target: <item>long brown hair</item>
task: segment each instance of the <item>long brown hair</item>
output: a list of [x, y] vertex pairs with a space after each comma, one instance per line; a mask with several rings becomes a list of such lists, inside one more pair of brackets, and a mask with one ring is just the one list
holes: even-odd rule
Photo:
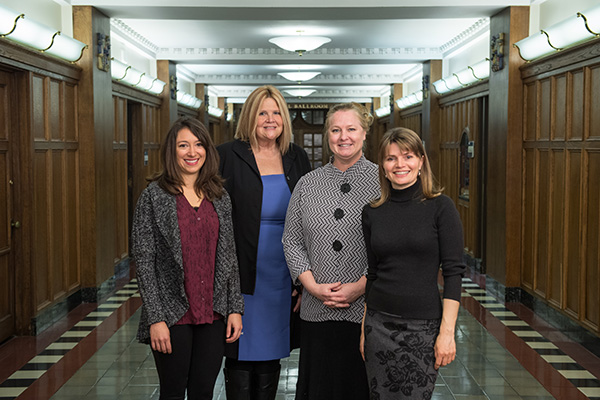
[[223, 180], [219, 174], [219, 158], [218, 153], [206, 128], [201, 122], [196, 119], [187, 117], [182, 117], [176, 121], [169, 130], [164, 140], [160, 150], [163, 170], [149, 179], [152, 181], [157, 181], [158, 185], [164, 190], [169, 193], [175, 195], [182, 193], [183, 180], [180, 167], [177, 161], [177, 137], [179, 132], [184, 128], [188, 128], [200, 142], [205, 149], [206, 153], [205, 161], [200, 170], [194, 185], [195, 192], [200, 196], [202, 194], [209, 202], [221, 197], [224, 191], [223, 186]]
[[248, 97], [243, 105], [236, 130], [235, 137], [236, 138], [250, 143], [251, 147], [257, 147], [256, 133], [257, 117], [264, 100], [270, 98], [274, 100], [278, 106], [282, 121], [283, 129], [281, 134], [276, 140], [282, 155], [288, 151], [292, 137], [292, 128], [291, 121], [287, 104], [282, 94], [274, 86], [266, 85], [254, 90]]
[[443, 189], [438, 185], [432, 172], [428, 158], [421, 139], [414, 131], [401, 127], [389, 129], [384, 135], [381, 142], [378, 156], [379, 174], [379, 178], [381, 189], [381, 197], [371, 203], [372, 207], [378, 207], [388, 201], [391, 195], [391, 182], [386, 178], [383, 164], [388, 153], [388, 149], [391, 144], [395, 143], [399, 146], [400, 150], [414, 153], [417, 157], [421, 157], [423, 161], [419, 177], [422, 183], [422, 190], [424, 199], [428, 199], [436, 197], [441, 194]]

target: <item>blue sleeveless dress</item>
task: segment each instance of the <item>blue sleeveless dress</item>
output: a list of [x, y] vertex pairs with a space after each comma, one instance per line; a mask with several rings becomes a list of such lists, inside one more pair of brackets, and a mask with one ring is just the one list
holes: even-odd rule
[[245, 307], [245, 312], [243, 316], [243, 333], [240, 337], [238, 359], [246, 361], [258, 361], [273, 360], [288, 357], [290, 353], [290, 319], [291, 297], [291, 280], [288, 268], [283, 254], [282, 237], [286, 213], [291, 194], [284, 174], [261, 176], [263, 187], [263, 194], [260, 229], [258, 245], [256, 283], [254, 295], [244, 295]]

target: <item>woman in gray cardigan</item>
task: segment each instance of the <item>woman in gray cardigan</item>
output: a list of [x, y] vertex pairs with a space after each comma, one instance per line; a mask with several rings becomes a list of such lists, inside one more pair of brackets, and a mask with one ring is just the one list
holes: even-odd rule
[[225, 342], [231, 343], [239, 338], [242, 327], [243, 299], [241, 295], [231, 216], [231, 202], [218, 173], [218, 154], [204, 125], [195, 119], [181, 118], [170, 129], [161, 148], [163, 171], [153, 178], [138, 200], [132, 227], [132, 252], [135, 260], [138, 283], [143, 303], [137, 339], [151, 345], [160, 381], [160, 399], [185, 399], [186, 390], [188, 399], [212, 399], [213, 390], [224, 353]]

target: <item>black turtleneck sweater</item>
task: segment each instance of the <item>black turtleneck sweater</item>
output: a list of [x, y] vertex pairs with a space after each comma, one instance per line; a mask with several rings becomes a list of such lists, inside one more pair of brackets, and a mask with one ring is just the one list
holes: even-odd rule
[[444, 195], [429, 199], [423, 199], [420, 178], [415, 184], [404, 190], [392, 190], [390, 200], [376, 208], [366, 205], [361, 216], [368, 257], [368, 269], [366, 289], [366, 301], [369, 309], [388, 313], [409, 319], [441, 319], [442, 307], [437, 282], [438, 272], [441, 265], [444, 282], [443, 297], [459, 301], [461, 297], [461, 280], [466, 267], [463, 261], [463, 231], [459, 215], [451, 199]]

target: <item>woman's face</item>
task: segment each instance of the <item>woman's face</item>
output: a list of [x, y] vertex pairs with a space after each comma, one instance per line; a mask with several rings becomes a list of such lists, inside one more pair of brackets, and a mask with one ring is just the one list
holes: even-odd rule
[[386, 155], [383, 162], [383, 166], [386, 178], [389, 180], [393, 188], [399, 190], [407, 188], [413, 185], [417, 180], [418, 175], [424, 160], [413, 152], [401, 150], [397, 143], [393, 143], [388, 146]]
[[280, 136], [283, 130], [283, 120], [278, 106], [276, 102], [273, 98], [265, 98], [262, 102], [258, 112], [256, 123], [256, 137], [259, 142], [274, 141]]
[[362, 155], [363, 144], [366, 138], [366, 131], [362, 128], [359, 118], [355, 111], [351, 110], [341, 110], [334, 113], [331, 117], [331, 122], [329, 126], [328, 137], [328, 143], [336, 161], [349, 165], [354, 164]]
[[186, 127], [183, 127], [178, 133], [176, 141], [176, 152], [177, 162], [183, 175], [197, 175], [205, 162], [206, 158], [206, 150], [197, 137]]

